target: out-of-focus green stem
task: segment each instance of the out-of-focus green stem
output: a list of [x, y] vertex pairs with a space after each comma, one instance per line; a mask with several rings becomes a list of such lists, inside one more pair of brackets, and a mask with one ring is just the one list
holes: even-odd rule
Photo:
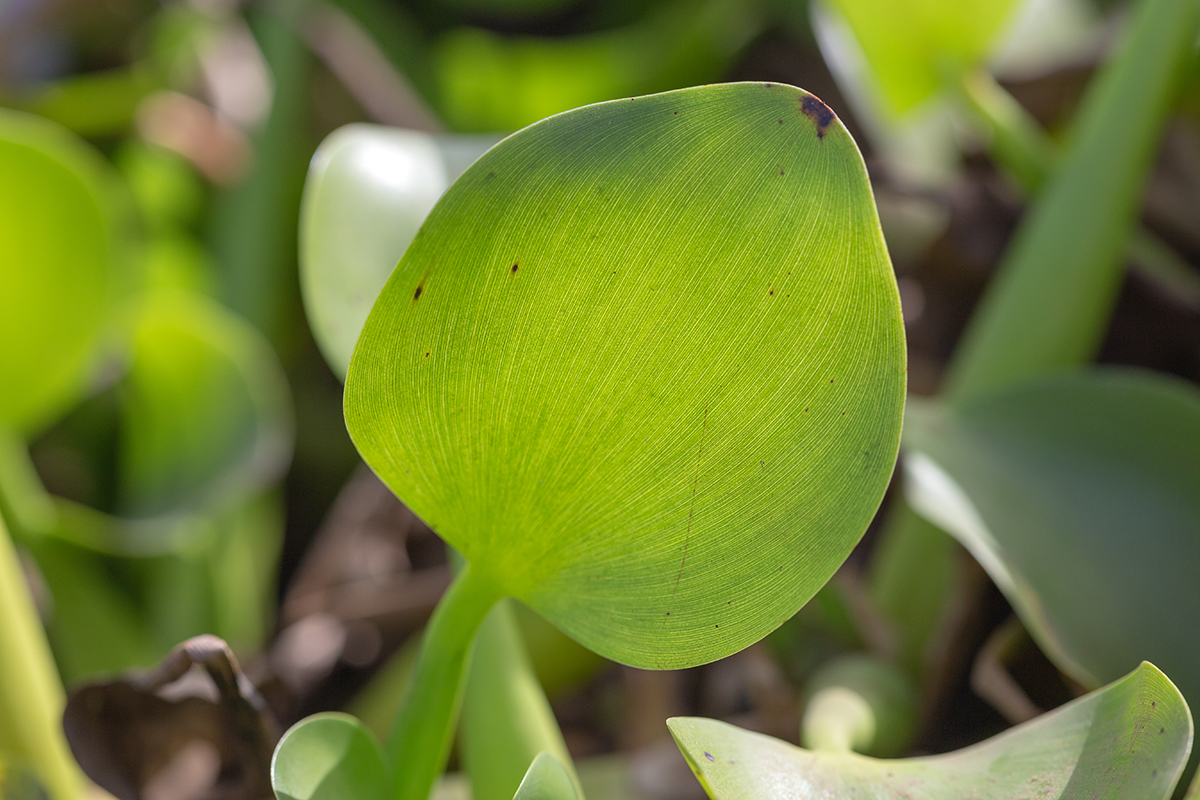
[[11, 533], [19, 539], [29, 539], [48, 532], [55, 526], [57, 513], [52, 499], [45, 489], [33, 466], [24, 440], [8, 431], [0, 429], [0, 517], [4, 518]]
[[871, 563], [870, 580], [871, 595], [878, 609], [889, 619], [898, 635], [897, 661], [914, 676], [927, 674], [928, 644], [936, 634], [942, 622], [945, 602], [953, 593], [958, 565], [958, 545], [947, 534], [911, 510], [903, 500], [898, 498], [893, 506]]
[[[65, 700], [62, 686], [32, 599], [26, 589], [26, 583], [16, 552], [5, 525], [5, 519], [12, 511], [12, 495], [0, 491], [5, 498], [0, 515], [0, 754], [28, 762], [34, 769], [54, 800], [77, 800], [82, 793], [83, 779], [63, 736], [60, 722]], [[14, 447], [23, 448], [16, 437], [2, 435], [0, 479], [11, 476], [13, 462], [20, 468], [20, 458], [13, 458]]]
[[978, 121], [984, 125], [991, 138], [991, 151], [996, 160], [1010, 172], [1027, 195], [1035, 195], [1050, 171], [1054, 157], [1054, 144], [1037, 122], [986, 70], [981, 68], [964, 74], [961, 85], [963, 99]]
[[49, 119], [83, 136], [100, 136], [124, 133], [132, 127], [138, 105], [150, 93], [164, 87], [164, 83], [156, 72], [144, 63], [136, 63], [132, 66], [67, 77], [42, 87], [29, 97], [16, 100], [14, 106]]
[[[1105, 330], [1120, 281], [1122, 264], [1136, 220], [1142, 186], [1183, 71], [1191, 61], [1200, 21], [1200, 5], [1191, 0], [1142, 0], [1133, 12], [1122, 46], [1090, 86], [1061, 159], [1030, 209], [955, 354], [942, 393], [957, 404], [1045, 372], [1081, 364], [1091, 358]], [[933, 530], [905, 506], [897, 506], [890, 517], [873, 569], [873, 589], [882, 613], [894, 621], [905, 617], [907, 598], [896, 587], [928, 585], [928, 574], [942, 575], [934, 566], [943, 564], [957, 546], [946, 536], [938, 546]], [[998, 156], [1007, 153], [1017, 179], [1033, 188], [1052, 158], [1044, 135], [999, 86], [977, 77], [966, 82], [964, 93], [993, 129]], [[901, 633], [921, 637], [935, 630], [937, 619], [930, 615]], [[941, 602], [923, 601], [922, 614], [942, 614], [949, 590]], [[903, 642], [902, 652], [921, 653], [927, 639]]]
[[838, 753], [861, 752], [869, 748], [875, 736], [875, 718], [870, 705], [861, 695], [846, 687], [837, 686], [819, 690], [809, 702], [802, 721], [802, 741], [808, 749]]
[[[1054, 144], [1031, 116], [986, 71], [978, 70], [964, 76], [962, 89], [969, 108], [990, 133], [992, 152], [997, 161], [1010, 172], [1027, 195], [1035, 195], [1052, 169], [1055, 156]], [[1134, 268], [1166, 291], [1177, 301], [1191, 308], [1200, 309], [1200, 275], [1180, 258], [1178, 254], [1147, 229], [1139, 226], [1132, 232], [1127, 253]]]
[[1061, 163], [1027, 215], [956, 352], [943, 389], [950, 402], [961, 403], [1038, 374], [1082, 363], [1091, 358], [1103, 336], [1120, 282], [1123, 259], [1137, 216], [1143, 183], [1184, 69], [1191, 61], [1200, 23], [1200, 5], [1191, 0], [1143, 0], [1136, 8], [1119, 51], [1099, 75], [1085, 97]]
[[572, 761], [545, 694], [534, 673], [518, 627], [511, 600], [503, 600], [492, 609], [479, 631], [469, 674], [463, 717], [462, 742], [474, 800], [511, 800], [528, 766], [540, 752], [546, 751], [558, 758], [572, 778], [579, 796], [583, 795]]
[[425, 631], [416, 668], [403, 705], [388, 740], [387, 753], [394, 777], [393, 800], [428, 800], [430, 792], [448, 757], [458, 710], [462, 700], [465, 673], [473, 639], [484, 618], [502, 595], [491, 581], [468, 564], [458, 575], [438, 605]]
[[311, 57], [297, 30], [313, 0], [275, 0], [249, 9], [250, 22], [272, 75], [274, 88], [272, 106], [265, 125], [254, 138], [254, 163], [248, 178], [217, 199], [213, 214], [213, 247], [221, 268], [225, 302], [263, 331], [285, 360], [292, 349], [289, 320], [299, 309], [295, 259], [300, 200], [305, 167], [312, 151], [307, 123], [309, 115]]

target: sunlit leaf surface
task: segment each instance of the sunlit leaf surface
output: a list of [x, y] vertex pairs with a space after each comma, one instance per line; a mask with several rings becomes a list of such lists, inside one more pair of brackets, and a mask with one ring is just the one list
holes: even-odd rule
[[586, 646], [616, 660], [645, 667], [679, 667], [717, 659], [756, 641], [791, 615], [825, 582], [857, 542], [880, 501], [895, 456], [904, 385], [904, 345], [897, 295], [861, 157], [835, 114], [812, 95], [778, 83], [707, 86], [587, 107], [550, 118], [508, 138], [475, 163], [443, 197], [397, 267], [369, 317], [348, 371], [345, 406], [348, 427], [363, 457], [394, 491], [504, 593], [516, 595]]

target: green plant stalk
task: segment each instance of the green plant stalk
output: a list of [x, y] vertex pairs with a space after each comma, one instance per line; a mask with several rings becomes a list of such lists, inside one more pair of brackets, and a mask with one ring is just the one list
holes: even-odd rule
[[[7, 494], [0, 490], [0, 550], [0, 756], [13, 756], [31, 764], [54, 800], [77, 800], [82, 793], [83, 778], [71, 755], [61, 729], [60, 719], [65, 702], [63, 689], [33, 601], [25, 589], [26, 581], [5, 524], [13, 504]], [[1, 478], [10, 476], [22, 467], [18, 456], [24, 452], [18, 440], [8, 435], [0, 435]]]
[[[1055, 145], [1028, 112], [983, 69], [962, 76], [962, 96], [969, 109], [987, 129], [991, 137], [991, 150], [998, 163], [1006, 167], [1027, 195], [1035, 195], [1054, 166]], [[1200, 276], [1171, 248], [1146, 228], [1139, 226], [1132, 232], [1127, 254], [1132, 266], [1171, 294], [1175, 300], [1200, 310]]]
[[[1080, 364], [1091, 358], [1104, 332], [1119, 285], [1128, 238], [1135, 223], [1141, 187], [1182, 72], [1192, 57], [1192, 48], [1200, 23], [1200, 6], [1189, 0], [1143, 0], [1133, 14], [1121, 49], [1091, 85], [1075, 124], [1074, 134], [1044, 192], [1029, 211], [954, 356], [942, 393], [952, 402], [962, 402], [1038, 374]], [[872, 565], [873, 591], [884, 615], [895, 621], [905, 614], [903, 595], [887, 588], [889, 584], [922, 585], [929, 562], [944, 563], [956, 547], [951, 539], [913, 521], [914, 512], [902, 505], [894, 509], [883, 532], [884, 542], [893, 539]], [[1016, 153], [1014, 174], [1033, 181], [1043, 143], [1017, 115], [1021, 109], [976, 83], [980, 108], [998, 122], [998, 152]], [[903, 642], [902, 652], [922, 652], [928, 640]], [[930, 619], [905, 635], [934, 631], [938, 620]], [[904, 563], [919, 565], [910, 573]]]
[[997, 161], [1009, 170], [1023, 191], [1030, 196], [1035, 195], [1052, 169], [1055, 152], [1054, 144], [1037, 122], [985, 69], [980, 68], [963, 74], [960, 87], [961, 96], [968, 108], [986, 129], [991, 138], [990, 149]]
[[449, 755], [457, 714], [463, 695], [465, 673], [473, 639], [488, 612], [500, 598], [499, 590], [469, 563], [458, 575], [437, 606], [424, 634], [416, 668], [404, 702], [387, 742], [386, 752], [393, 775], [393, 800], [426, 800]]
[[302, 180], [311, 151], [307, 133], [312, 58], [296, 30], [312, 0], [277, 0], [254, 10], [249, 18], [274, 80], [274, 95], [268, 119], [254, 141], [254, 165], [244, 181], [219, 197], [213, 208], [213, 249], [222, 267], [223, 301], [262, 330], [285, 361], [294, 348], [288, 321], [299, 309], [293, 278]]
[[512, 600], [503, 600], [492, 609], [479, 630], [469, 673], [462, 722], [462, 746], [475, 800], [509, 800], [517, 790], [528, 766], [539, 753], [544, 751], [556, 756], [568, 772], [581, 798], [583, 793], [573, 764], [547, 698], [535, 675], [516, 620]]
[[1119, 52], [1091, 87], [1079, 112], [1068, 151], [1018, 232], [953, 358], [944, 387], [944, 396], [953, 403], [962, 403], [1033, 376], [1086, 362], [1093, 356], [1103, 336], [1120, 283], [1124, 254], [1136, 222], [1141, 189], [1178, 86], [1200, 28], [1200, 6], [1191, 0], [1146, 0], [1137, 7]]
[[950, 536], [911, 510], [901, 497], [893, 503], [886, 527], [870, 566], [869, 577], [872, 597], [878, 608], [886, 614], [898, 636], [897, 662], [913, 676], [926, 675], [929, 656], [927, 644], [937, 635], [946, 601], [954, 590], [958, 565], [958, 546]]

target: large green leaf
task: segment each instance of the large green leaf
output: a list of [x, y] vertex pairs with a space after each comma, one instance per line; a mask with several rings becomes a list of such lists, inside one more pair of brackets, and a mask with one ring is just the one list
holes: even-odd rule
[[897, 295], [862, 160], [848, 133], [824, 103], [804, 92], [778, 83], [709, 86], [591, 106], [552, 117], [505, 140], [472, 166], [439, 202], [374, 305], [350, 365], [345, 399], [347, 426], [362, 455], [398, 496], [468, 558], [475, 583], [518, 596], [580, 642], [614, 660], [645, 667], [678, 668], [717, 659], [756, 641], [795, 612], [829, 577], [857, 542], [880, 501], [895, 456], [904, 385], [904, 345]]
[[497, 140], [493, 136], [433, 136], [420, 132], [354, 123], [331, 133], [314, 155], [306, 182], [301, 214], [300, 245], [301, 286], [311, 328], [329, 364], [343, 377], [362, 325], [380, 289], [440, 196], [465, 168]]
[[673, 735], [708, 794], [715, 800], [817, 800], [854, 797], [887, 800], [918, 797], [927, 800], [1009, 800], [1075, 798], [1098, 800], [1162, 800], [1168, 797], [1179, 778], [1191, 746], [1192, 720], [1188, 707], [1172, 683], [1148, 662], [1117, 682], [979, 744], [947, 755], [899, 760], [878, 760], [851, 753], [803, 750], [785, 742], [709, 719], [678, 718], [667, 721]]
[[209, 300], [195, 295], [165, 290], [148, 294], [135, 321], [131, 367], [121, 386], [122, 408], [122, 435], [120, 447], [120, 500], [122, 511], [132, 516], [143, 516], [246, 497], [279, 478], [291, 458], [292, 424], [290, 398], [283, 370], [269, 344], [251, 326]]
[[1096, 685], [1119, 676], [1146, 658], [1168, 670], [1187, 698], [1200, 701], [1200, 639], [1194, 631], [1200, 608], [1196, 577], [1200, 557], [1200, 393], [1186, 383], [1149, 373], [1111, 369], [1040, 379], [952, 410], [924, 404], [911, 403], [905, 430], [907, 492], [913, 507], [962, 541], [1002, 589], [1042, 647], [1060, 667], [1085, 684]]
[[57, 125], [26, 115], [0, 109], [0, 386], [0, 426], [21, 431], [32, 431], [54, 419], [83, 393], [112, 302], [118, 292], [119, 240], [116, 223], [115, 179], [99, 155]]
[[272, 785], [278, 800], [384, 800], [387, 796], [387, 774], [378, 743], [356, 718], [338, 712], [327, 712], [307, 718], [289, 729], [276, 747], [271, 766]]

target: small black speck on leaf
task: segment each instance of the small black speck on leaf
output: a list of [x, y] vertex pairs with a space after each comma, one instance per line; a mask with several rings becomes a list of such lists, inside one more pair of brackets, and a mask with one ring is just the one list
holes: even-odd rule
[[1160, 728], [1160, 735], [1165, 733], [1165, 728]]
[[425, 357], [429, 357], [430, 353], [429, 352], [425, 352]]
[[511, 268], [511, 273], [515, 274], [518, 270], [519, 263], [518, 262], [514, 262]]
[[769, 289], [769, 295], [773, 296], [774, 292], [772, 288], [770, 291]]
[[1154, 707], [1155, 709], [1156, 707], [1156, 701], [1152, 701], [1151, 705], [1153, 710]]
[[711, 762], [714, 762], [715, 760], [714, 756], [708, 752], [704, 752], [705, 757]]
[[834, 383], [834, 379], [830, 379], [830, 384], [832, 384]]
[[772, 84], [768, 82], [766, 83], [764, 83], [764, 87], [767, 88], [772, 88]]
[[804, 407], [804, 411], [806, 414], [809, 410], [809, 408], [807, 406], [805, 409]]
[[785, 175], [785, 171], [784, 170], [780, 170], [779, 173], [780, 176], [784, 176]]
[[719, 624], [714, 624], [714, 628], [719, 628]]
[[783, 119], [779, 119], [778, 122], [778, 124], [783, 124], [784, 120]]
[[419, 285], [415, 290], [413, 298], [414, 302], [419, 299], [423, 291], [423, 286]]
[[670, 616], [670, 612], [666, 612], [666, 616]]
[[672, 113], [675, 115], [679, 115], [677, 114], [680, 112], [676, 111]]

